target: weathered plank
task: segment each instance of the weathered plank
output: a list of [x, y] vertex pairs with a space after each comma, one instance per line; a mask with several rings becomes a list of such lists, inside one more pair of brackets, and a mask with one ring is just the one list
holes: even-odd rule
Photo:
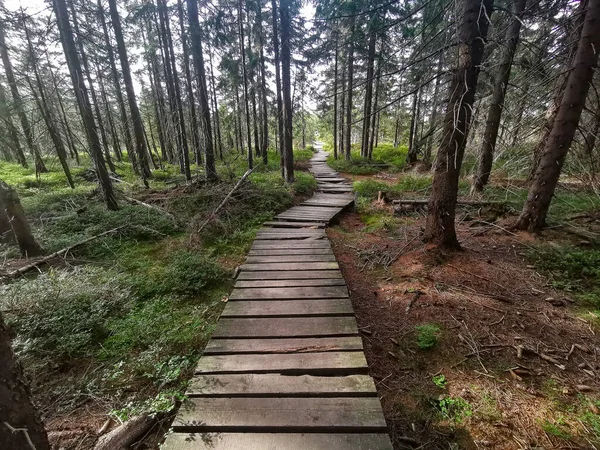
[[342, 279], [342, 273], [338, 270], [282, 270], [280, 271], [243, 271], [239, 273], [237, 280], [290, 280], [313, 279]]
[[305, 263], [285, 263], [251, 264], [245, 264], [241, 266], [241, 269], [245, 271], [287, 271], [312, 270], [310, 271], [319, 270], [335, 270], [340, 268], [337, 262], [307, 262]]
[[362, 374], [367, 373], [368, 368], [363, 351], [348, 352], [301, 353], [293, 354], [240, 354], [205, 356], [200, 359], [196, 368], [196, 374], [233, 373], [277, 373], [300, 374], [327, 374], [331, 375]]
[[352, 306], [349, 299], [328, 299], [320, 300], [313, 299], [311, 300], [283, 300], [237, 301], [229, 302], [221, 315], [222, 318], [247, 317], [255, 317], [278, 316], [282, 317], [291, 316], [340, 316], [345, 315], [350, 316], [354, 315]]
[[173, 423], [175, 431], [183, 430], [188, 431], [232, 431], [287, 431], [321, 432], [334, 431], [377, 432], [386, 430], [386, 425], [378, 398], [364, 397], [355, 398], [194, 398], [184, 404]]
[[393, 450], [388, 435], [384, 433], [375, 434], [369, 433], [347, 434], [273, 433], [230, 433], [175, 433], [169, 434], [161, 449], [166, 450], [235, 450], [239, 449], [248, 450]]
[[294, 338], [280, 339], [272, 339], [268, 338], [260, 339], [212, 339], [208, 344], [204, 351], [204, 355], [217, 354], [246, 353], [260, 354], [261, 353], [307, 353], [337, 351], [363, 350], [362, 339], [357, 336], [347, 336], [345, 337]]
[[346, 282], [342, 279], [305, 279], [301, 280], [261, 280], [237, 281], [235, 285], [236, 288], [248, 288], [271, 287], [292, 287], [315, 286], [344, 286]]
[[247, 255], [251, 256], [286, 255], [333, 255], [332, 249], [328, 248], [297, 249], [296, 248], [290, 249], [286, 249], [274, 248], [272, 249], [267, 249], [251, 250]]
[[267, 288], [246, 288], [236, 289], [230, 294], [229, 299], [234, 300], [273, 299], [299, 299], [316, 298], [320, 299], [333, 298], [348, 298], [348, 289], [344, 286], [325, 286], [323, 287], [307, 286], [305, 287]]
[[214, 338], [268, 338], [335, 336], [349, 336], [359, 334], [354, 317], [308, 317], [303, 319], [291, 318], [261, 318], [221, 319], [213, 334]]
[[293, 376], [278, 374], [234, 374], [220, 375], [197, 375], [193, 377], [186, 393], [189, 396], [222, 396], [226, 397], [253, 396], [257, 397], [276, 396], [334, 396], [338, 397], [347, 396], [376, 396], [377, 392], [372, 378], [367, 375], [352, 375], [336, 377], [323, 377], [307, 375]]
[[296, 222], [274, 221], [268, 221], [263, 224], [265, 226], [277, 228], [293, 228], [304, 227], [311, 228], [315, 227], [319, 228], [323, 228], [327, 225], [325, 223], [305, 222], [304, 223], [300, 222]]
[[318, 248], [325, 248], [330, 249], [331, 247], [330, 243], [327, 239], [319, 240], [311, 240], [302, 239], [298, 240], [292, 240], [281, 242], [255, 241], [252, 246], [251, 250], [264, 249], [295, 249]]
[[296, 254], [286, 255], [252, 255], [248, 256], [246, 263], [267, 263], [290, 262], [332, 262], [336, 261], [334, 254], [327, 255], [319, 254], [304, 254], [300, 255]]

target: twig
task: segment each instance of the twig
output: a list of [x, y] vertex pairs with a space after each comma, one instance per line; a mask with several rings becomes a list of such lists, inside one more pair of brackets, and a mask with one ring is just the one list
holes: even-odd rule
[[128, 201], [132, 203], [152, 209], [159, 212], [164, 215], [166, 216], [174, 222], [177, 223], [177, 221], [176, 217], [162, 208], [158, 207], [159, 206], [149, 204], [133, 198], [123, 195], [124, 198]]
[[405, 310], [407, 314], [411, 308], [416, 301], [417, 301], [420, 296], [424, 294], [424, 292], [420, 290], [416, 290], [415, 292], [414, 290], [414, 295]]
[[24, 435], [27, 442], [32, 450], [36, 450], [36, 448], [31, 439], [28, 432], [27, 428], [15, 428], [5, 421], [4, 424], [13, 434], [18, 432], [22, 432]]
[[231, 191], [227, 195], [224, 199], [211, 214], [206, 220], [198, 229], [196, 232], [197, 234], [201, 233], [201, 232], [216, 215], [227, 202], [231, 196], [248, 177], [254, 170], [255, 166], [253, 169], [248, 169], [238, 181]]

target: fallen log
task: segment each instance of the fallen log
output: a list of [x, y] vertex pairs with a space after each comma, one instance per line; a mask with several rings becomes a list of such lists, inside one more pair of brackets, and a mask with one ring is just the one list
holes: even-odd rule
[[[506, 203], [499, 201], [481, 200], [457, 199], [457, 205], [479, 206], [496, 205], [501, 205]], [[393, 200], [391, 204], [406, 205], [415, 205], [419, 206], [423, 205], [425, 206], [429, 203], [429, 199], [401, 199], [397, 200]]]
[[100, 437], [93, 450], [115, 450], [126, 449], [151, 428], [156, 423], [156, 419], [145, 414], [133, 418], [106, 434]]

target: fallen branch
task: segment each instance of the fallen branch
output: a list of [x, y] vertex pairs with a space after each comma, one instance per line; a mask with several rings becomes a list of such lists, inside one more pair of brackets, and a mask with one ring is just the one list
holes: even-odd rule
[[[497, 205], [501, 205], [505, 202], [497, 201], [473, 200], [464, 199], [458, 199], [456, 203], [457, 205], [478, 206]], [[429, 199], [398, 199], [392, 201], [392, 204], [420, 205], [426, 205], [429, 203]]]
[[39, 259], [32, 263], [10, 272], [3, 277], [6, 278], [14, 278], [36, 268], [40, 265], [45, 263], [55, 258], [66, 254], [77, 247], [99, 238], [118, 231], [130, 225], [127, 224], [106, 231], [94, 236], [85, 239]]
[[152, 209], [164, 215], [170, 219], [177, 224], [177, 220], [175, 216], [170, 213], [162, 208], [158, 207], [159, 206], [149, 204], [133, 198], [123, 195], [124, 198], [128, 201], [132, 203]]
[[254, 168], [252, 169], [248, 169], [238, 181], [231, 191], [227, 195], [224, 199], [211, 214], [206, 220], [198, 229], [196, 232], [198, 234], [210, 223], [222, 208], [227, 202], [232, 195], [247, 178], [253, 172]]
[[106, 434], [100, 437], [94, 449], [95, 450], [110, 450], [128, 448], [135, 440], [146, 432], [146, 430], [150, 429], [156, 421], [156, 418], [153, 418], [146, 414], [133, 418]]
[[413, 305], [419, 298], [420, 296], [424, 294], [424, 292], [420, 290], [413, 291], [414, 295], [413, 297], [407, 306], [405, 310], [406, 313], [408, 313]]

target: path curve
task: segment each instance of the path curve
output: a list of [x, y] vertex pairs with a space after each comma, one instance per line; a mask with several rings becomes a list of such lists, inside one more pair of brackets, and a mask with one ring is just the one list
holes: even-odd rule
[[352, 186], [326, 164], [327, 155], [318, 144], [317, 153], [311, 160], [310, 170], [318, 181], [317, 192], [308, 200], [281, 213], [259, 230], [245, 264], [241, 266], [234, 289], [192, 378], [187, 394], [189, 401], [181, 407], [172, 425], [173, 429], [162, 448], [166, 450], [392, 450], [380, 403], [367, 364], [347, 288], [325, 232], [325, 226], [353, 202]]

